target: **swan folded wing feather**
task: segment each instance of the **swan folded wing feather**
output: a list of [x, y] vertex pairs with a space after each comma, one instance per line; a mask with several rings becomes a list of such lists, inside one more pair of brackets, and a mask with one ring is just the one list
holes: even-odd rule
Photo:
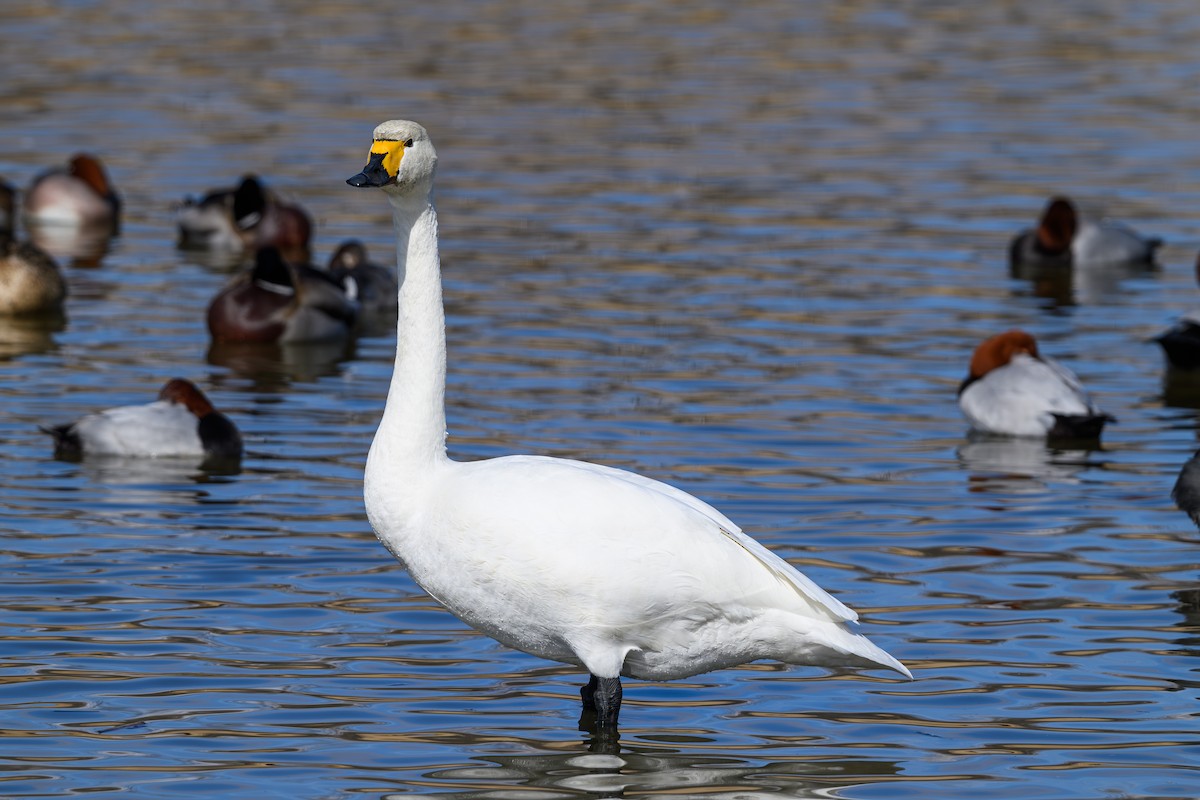
[[833, 618], [843, 621], [858, 621], [857, 613], [831, 595], [777, 554], [746, 534], [729, 518], [711, 505], [688, 493], [669, 484], [628, 471], [587, 462], [569, 461], [573, 465], [628, 482], [663, 495], [695, 511], [714, 523], [723, 535], [734, 542], [752, 556], [778, 579], [791, 586], [810, 602], [825, 609]]
[[[580, 461], [533, 456], [510, 456], [475, 463], [479, 470], [510, 477], [520, 472], [527, 484], [544, 486], [548, 503], [539, 509], [545, 518], [556, 517], [560, 528], [578, 527], [583, 518], [596, 527], [592, 535], [617, 547], [635, 541], [638, 552], [659, 547], [662, 561], [675, 585], [693, 580], [699, 584], [731, 580], [731, 566], [753, 563], [755, 567], [739, 569], [737, 577], [754, 584], [754, 592], [764, 591], [757, 569], [771, 576], [814, 614], [835, 621], [856, 621], [857, 615], [776, 554], [741, 531], [739, 527], [712, 506], [673, 486], [624, 470]], [[703, 576], [686, 574], [686, 569], [712, 569]], [[520, 486], [508, 486], [505, 490], [511, 498], [521, 491]], [[696, 597], [706, 597], [712, 587], [699, 586]], [[592, 573], [594, 564], [586, 563], [581, 571]]]

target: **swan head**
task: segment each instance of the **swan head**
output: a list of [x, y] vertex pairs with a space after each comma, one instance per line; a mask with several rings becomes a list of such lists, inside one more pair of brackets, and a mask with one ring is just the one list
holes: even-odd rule
[[425, 129], [417, 123], [405, 120], [390, 120], [376, 127], [373, 134], [373, 142], [368, 154], [368, 162], [362, 171], [347, 180], [348, 185], [359, 187], [380, 187], [390, 195], [406, 195], [416, 192], [427, 193], [430, 188], [437, 161], [436, 152]]

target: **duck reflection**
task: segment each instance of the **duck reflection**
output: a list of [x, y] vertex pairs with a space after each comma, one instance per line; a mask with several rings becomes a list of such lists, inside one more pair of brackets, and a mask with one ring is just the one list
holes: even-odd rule
[[11, 317], [0, 315], [0, 361], [21, 356], [50, 352], [58, 348], [53, 335], [64, 330], [66, 326], [66, 318], [60, 311], [31, 316]]
[[114, 233], [108, 225], [92, 224], [73, 226], [34, 223], [30, 222], [27, 226], [29, 238], [34, 244], [61, 262], [68, 263], [73, 267], [92, 268], [100, 266], [104, 258], [108, 254]]
[[[236, 476], [241, 473], [241, 458], [213, 456], [171, 457], [151, 459], [117, 456], [85, 456], [56, 454], [56, 460], [79, 464], [79, 472], [93, 482], [122, 487], [143, 487], [153, 495], [157, 495], [163, 485], [205, 483], [215, 478]], [[123, 497], [129, 500], [129, 494], [124, 492]]]
[[1050, 309], [1067, 308], [1078, 305], [1091, 305], [1113, 302], [1125, 296], [1123, 285], [1125, 281], [1155, 272], [1153, 265], [1125, 264], [1109, 264], [1082, 269], [1069, 266], [1022, 263], [1011, 263], [1010, 276], [1029, 283], [1029, 295], [1050, 301]]
[[972, 491], [987, 491], [998, 488], [1009, 489], [1018, 488], [1021, 483], [1028, 485], [1030, 481], [1074, 481], [1082, 471], [1099, 464], [1093, 458], [1094, 453], [1103, 452], [1097, 442], [1091, 448], [1067, 449], [1048, 445], [1044, 439], [1012, 437], [1008, 438], [994, 437], [972, 433], [957, 452], [960, 461], [971, 473]]
[[353, 338], [341, 341], [283, 344], [276, 342], [262, 343], [213, 342], [207, 353], [207, 363], [226, 368], [253, 382], [252, 391], [283, 392], [292, 382], [310, 382], [322, 377], [337, 375], [343, 362], [353, 359], [355, 355], [355, 343]]
[[1174, 366], [1168, 363], [1163, 377], [1163, 402], [1165, 406], [1179, 408], [1200, 409], [1200, 369], [1185, 369]]

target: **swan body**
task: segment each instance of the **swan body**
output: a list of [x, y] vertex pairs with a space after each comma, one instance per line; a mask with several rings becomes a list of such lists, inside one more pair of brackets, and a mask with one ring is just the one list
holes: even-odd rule
[[981, 433], [1007, 436], [1065, 438], [1096, 438], [1111, 417], [1100, 410], [1091, 400], [1074, 373], [1054, 360], [1040, 356], [1035, 339], [1024, 331], [1013, 330], [990, 338], [979, 345], [972, 359], [969, 373], [959, 389], [960, 408], [973, 429]]
[[1127, 225], [1109, 219], [1093, 220], [1080, 217], [1073, 203], [1064, 196], [1051, 199], [1043, 213], [1036, 228], [1024, 231], [1014, 238], [1010, 246], [1010, 262], [1015, 266], [1060, 266], [1095, 267], [1153, 263], [1156, 250], [1162, 243], [1161, 239], [1142, 236]]
[[904, 665], [849, 627], [857, 615], [707, 504], [674, 487], [630, 472], [580, 461], [521, 455], [471, 462], [450, 461], [445, 449], [445, 341], [436, 216], [431, 197], [436, 154], [424, 128], [410, 121], [389, 121], [376, 128], [367, 167], [347, 183], [382, 188], [392, 206], [398, 241], [399, 308], [397, 356], [386, 407], [368, 456], [363, 487], [367, 515], [380, 540], [404, 564], [421, 587], [469, 625], [507, 645], [544, 658], [583, 666], [592, 675], [582, 699], [602, 727], [615, 728], [620, 699], [619, 675], [651, 679], [678, 678], [765, 658], [815, 665], [883, 666], [909, 676]]
[[238, 275], [213, 298], [207, 312], [207, 323], [213, 341], [259, 343], [273, 342], [288, 343], [330, 341], [349, 336], [357, 317], [357, 304], [345, 291], [341, 283], [325, 272], [306, 265], [297, 265], [284, 260], [277, 248], [267, 247], [258, 251], [254, 266]]
[[180, 247], [235, 254], [254, 253], [261, 248], [270, 246], [278, 249], [285, 259], [298, 263], [308, 262], [312, 223], [307, 213], [297, 205], [286, 203], [265, 187], [255, 175], [246, 175], [236, 188], [212, 190], [199, 200], [187, 198], [179, 209], [176, 216]]
[[40, 225], [86, 227], [101, 226], [116, 229], [119, 220], [120, 200], [97, 157], [86, 154], [76, 154], [65, 168], [55, 168], [41, 174], [35, 178], [26, 192], [24, 200], [24, 215], [31, 224]]
[[73, 423], [43, 430], [55, 437], [57, 454], [69, 456], [92, 455], [150, 458], [187, 456], [237, 458], [242, 454], [242, 441], [236, 426], [224, 415], [216, 411], [200, 390], [188, 380], [176, 378], [164, 385], [157, 399], [149, 404], [117, 407], [85, 416]]

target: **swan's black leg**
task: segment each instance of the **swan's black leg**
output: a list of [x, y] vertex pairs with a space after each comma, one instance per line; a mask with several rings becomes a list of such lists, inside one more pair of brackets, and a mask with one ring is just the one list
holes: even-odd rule
[[594, 728], [598, 730], [616, 731], [622, 696], [622, 689], [619, 677], [609, 678], [600, 678], [590, 674], [588, 684], [580, 689], [583, 706], [583, 715], [581, 719], [581, 727]]

